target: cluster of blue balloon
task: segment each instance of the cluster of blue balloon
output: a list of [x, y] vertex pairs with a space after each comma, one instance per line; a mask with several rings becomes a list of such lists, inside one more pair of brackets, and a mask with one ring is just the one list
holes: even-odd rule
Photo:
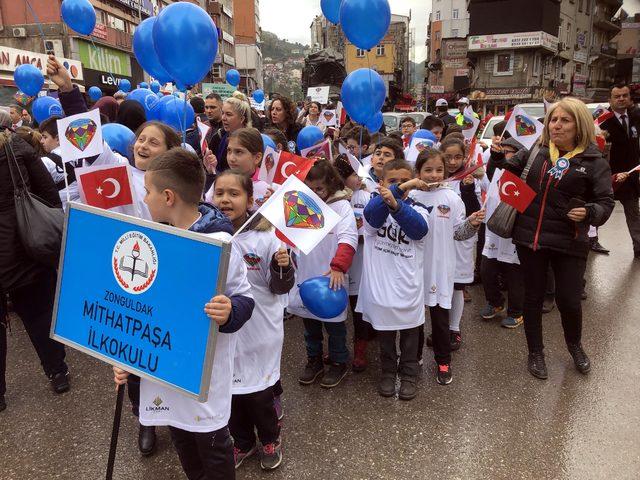
[[341, 90], [341, 96], [344, 107], [352, 120], [367, 127], [373, 134], [381, 128], [383, 121], [381, 110], [386, 97], [386, 87], [384, 81], [378, 73], [371, 69], [365, 68], [361, 68], [349, 74], [343, 83]]

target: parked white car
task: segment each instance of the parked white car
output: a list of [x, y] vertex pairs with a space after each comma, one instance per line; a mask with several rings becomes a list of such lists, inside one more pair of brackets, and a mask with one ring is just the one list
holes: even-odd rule
[[494, 126], [504, 120], [504, 116], [494, 116], [488, 121], [483, 130], [479, 141], [486, 143], [490, 147], [492, 144], [492, 138], [495, 134], [494, 133]]

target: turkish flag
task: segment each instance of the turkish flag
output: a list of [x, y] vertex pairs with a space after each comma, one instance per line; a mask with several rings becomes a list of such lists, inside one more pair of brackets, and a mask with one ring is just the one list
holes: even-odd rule
[[530, 187], [519, 177], [510, 172], [505, 170], [500, 179], [499, 184], [499, 188], [500, 200], [516, 209], [518, 212], [523, 213], [528, 207], [536, 196], [536, 192]]
[[279, 161], [277, 165], [277, 169], [272, 182], [281, 186], [292, 174], [296, 176], [303, 182], [307, 174], [315, 162], [313, 159], [309, 159], [286, 152], [282, 151], [280, 154]]
[[600, 125], [614, 116], [614, 114], [611, 110], [607, 110], [595, 119], [595, 125], [600, 126]]
[[84, 194], [82, 200], [88, 205], [104, 209], [110, 209], [116, 207], [131, 205], [133, 204], [133, 196], [129, 178], [128, 165], [111, 166], [107, 168], [101, 167], [86, 167], [82, 173], [78, 174], [78, 169], [76, 170], [77, 180], [80, 186], [80, 191]]

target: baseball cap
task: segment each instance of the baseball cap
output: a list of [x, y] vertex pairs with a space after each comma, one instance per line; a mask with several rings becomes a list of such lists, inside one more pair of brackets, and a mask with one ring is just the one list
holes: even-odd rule
[[469, 99], [467, 97], [463, 97], [458, 100], [457, 104], [465, 104], [469, 105]]
[[435, 107], [447, 107], [448, 105], [448, 103], [446, 99], [441, 98], [437, 100], [435, 105], [437, 106]]

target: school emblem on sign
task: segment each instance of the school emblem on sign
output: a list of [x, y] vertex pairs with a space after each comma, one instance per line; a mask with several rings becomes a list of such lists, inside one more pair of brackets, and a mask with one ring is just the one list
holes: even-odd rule
[[130, 231], [121, 236], [115, 244], [112, 256], [112, 269], [117, 282], [123, 290], [131, 294], [140, 294], [148, 290], [154, 282], [157, 275], [158, 267], [158, 259], [156, 249], [152, 242], [147, 236], [140, 232], [134, 231]]

